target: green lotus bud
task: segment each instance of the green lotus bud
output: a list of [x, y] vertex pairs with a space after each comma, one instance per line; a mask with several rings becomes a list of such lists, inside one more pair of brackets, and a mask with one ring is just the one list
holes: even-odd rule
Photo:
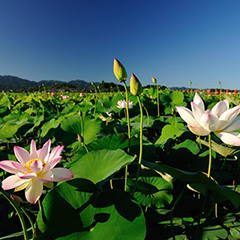
[[142, 92], [142, 86], [140, 82], [136, 76], [132, 73], [130, 80], [130, 91], [132, 95], [137, 96], [135, 95], [140, 95]]
[[115, 75], [118, 80], [118, 81], [123, 82], [121, 81], [126, 81], [127, 75], [127, 73], [123, 65], [115, 58], [114, 59], [113, 70]]
[[16, 195], [12, 194], [10, 194], [10, 196], [19, 207], [21, 207], [23, 205], [23, 201], [22, 198]]
[[80, 142], [84, 142], [84, 138], [79, 134], [77, 134], [78, 141]]
[[152, 78], [152, 82], [156, 84], [157, 82], [157, 81], [153, 76]]

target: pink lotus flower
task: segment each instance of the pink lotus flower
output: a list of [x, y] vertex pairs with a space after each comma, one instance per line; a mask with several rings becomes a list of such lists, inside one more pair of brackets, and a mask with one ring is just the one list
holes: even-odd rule
[[240, 130], [240, 118], [236, 116], [240, 113], [240, 105], [233, 108], [229, 109], [229, 104], [228, 100], [224, 100], [219, 102], [211, 109], [205, 110], [204, 104], [200, 96], [196, 92], [193, 102], [191, 102], [191, 107], [192, 111], [184, 107], [180, 106], [176, 107], [178, 112], [182, 119], [186, 122], [188, 127], [190, 131], [197, 135], [202, 136], [206, 136], [212, 132], [216, 134], [223, 142], [227, 144], [236, 146], [240, 146], [240, 133], [234, 131]]
[[73, 173], [69, 169], [63, 168], [53, 168], [59, 162], [62, 157], [60, 155], [64, 147], [65, 146], [58, 146], [53, 149], [50, 154], [51, 139], [45, 143], [41, 149], [36, 150], [36, 145], [34, 140], [31, 140], [31, 146], [30, 153], [21, 147], [15, 146], [14, 150], [16, 157], [19, 162], [14, 161], [6, 160], [0, 162], [0, 168], [10, 173], [15, 174], [8, 177], [2, 181], [2, 189], [7, 190], [15, 188], [15, 191], [19, 191], [25, 189], [25, 196], [28, 202], [35, 204], [40, 197], [42, 193], [43, 189], [43, 185], [53, 181], [62, 181], [67, 180], [73, 178]]
[[52, 97], [55, 97], [55, 93], [53, 91], [51, 94]]
[[68, 99], [70, 97], [68, 96], [62, 96], [62, 99]]
[[81, 91], [80, 96], [80, 97], [84, 97], [82, 96], [84, 95]]

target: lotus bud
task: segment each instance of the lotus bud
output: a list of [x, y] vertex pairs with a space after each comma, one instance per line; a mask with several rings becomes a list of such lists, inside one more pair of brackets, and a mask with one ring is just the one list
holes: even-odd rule
[[157, 80], [153, 77], [152, 78], [152, 82], [156, 84], [157, 84]]
[[84, 138], [79, 134], [77, 134], [78, 141], [80, 142], [84, 142]]
[[119, 82], [126, 81], [127, 75], [127, 73], [123, 65], [115, 58], [114, 57], [113, 70], [115, 75]]
[[132, 95], [137, 96], [135, 95], [140, 95], [142, 92], [142, 86], [140, 82], [136, 76], [132, 73], [130, 80], [130, 91]]
[[23, 201], [22, 198], [16, 195], [12, 194], [10, 194], [10, 196], [19, 207], [21, 207], [23, 205]]
[[82, 117], [82, 115], [83, 115], [81, 110], [79, 110], [79, 116]]

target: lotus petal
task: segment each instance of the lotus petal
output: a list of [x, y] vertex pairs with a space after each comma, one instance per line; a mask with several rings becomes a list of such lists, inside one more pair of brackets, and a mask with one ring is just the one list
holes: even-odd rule
[[54, 175], [54, 180], [52, 181], [62, 181], [67, 180], [73, 177], [73, 173], [68, 169], [64, 168], [56, 168], [52, 169], [52, 171]]
[[240, 137], [239, 139], [240, 134], [235, 132], [228, 133], [226, 132], [219, 132], [221, 133], [216, 133], [216, 134], [224, 143], [235, 146], [240, 146]]
[[40, 182], [33, 178], [32, 180], [31, 178], [31, 180], [26, 188], [25, 192], [25, 196], [28, 202], [33, 203], [31, 204], [35, 204], [37, 202], [41, 195], [43, 190], [43, 186], [42, 182]]
[[16, 157], [21, 164], [24, 165], [30, 160], [30, 155], [27, 150], [24, 149], [20, 147], [16, 146], [14, 146], [14, 152]]
[[190, 125], [195, 127], [199, 127], [199, 125], [195, 119], [192, 112], [188, 109], [184, 107], [182, 107], [176, 106], [178, 112], [182, 119]]
[[203, 114], [200, 120], [201, 125], [202, 127], [210, 132], [214, 132], [217, 128], [219, 124], [219, 120], [217, 116], [212, 114]]
[[188, 124], [188, 127], [190, 131], [196, 135], [203, 136], [207, 136], [210, 132], [210, 131], [205, 129], [201, 127], [197, 127], [191, 126]]
[[12, 189], [18, 187], [26, 182], [28, 180], [21, 179], [16, 175], [12, 175], [6, 178], [6, 179], [2, 181], [2, 187], [5, 191], [6, 190]]

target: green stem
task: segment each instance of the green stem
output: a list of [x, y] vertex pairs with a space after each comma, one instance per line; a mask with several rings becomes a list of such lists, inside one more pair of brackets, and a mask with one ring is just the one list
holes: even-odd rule
[[138, 101], [140, 110], [140, 117], [141, 115], [140, 122], [140, 146], [139, 159], [138, 166], [140, 167], [142, 159], [143, 142], [143, 113], [141, 101], [138, 95], [137, 97]]
[[184, 186], [181, 192], [176, 200], [173, 205], [172, 210], [171, 208], [170, 220], [171, 228], [173, 239], [174, 240], [175, 240], [175, 237], [173, 225], [173, 214], [176, 207], [176, 206], [180, 200], [183, 195], [184, 192], [186, 188], [186, 186]]
[[[128, 133], [129, 143], [127, 151], [129, 154], [130, 150], [130, 140], [131, 136], [130, 127], [129, 110], [128, 105], [128, 92], [127, 87], [125, 82], [123, 81], [124, 86], [125, 90], [126, 100], [126, 111], [127, 119], [128, 129]], [[126, 165], [125, 170], [125, 176], [124, 187], [124, 191], [128, 190], [127, 189], [127, 185], [128, 169], [128, 165]]]
[[198, 235], [198, 231], [200, 224], [201, 219], [203, 214], [204, 209], [206, 205], [209, 192], [209, 188], [206, 193], [205, 197], [201, 210], [198, 218], [196, 231], [195, 234], [195, 238], [193, 239], [196, 239]]
[[143, 113], [141, 101], [138, 95], [137, 94], [138, 104], [139, 102], [140, 114], [141, 118], [140, 119], [140, 146], [139, 157], [137, 170], [135, 183], [133, 189], [132, 194], [134, 194], [136, 188], [139, 175], [140, 171], [141, 163], [142, 159], [143, 145]]
[[87, 153], [89, 153], [89, 151], [85, 143], [83, 141], [82, 143]]
[[145, 106], [142, 104], [143, 107], [146, 112], [147, 116], [147, 123], [149, 126], [149, 114]]
[[79, 112], [80, 119], [81, 123], [81, 132], [83, 139], [84, 137], [84, 127], [82, 115], [82, 112]]
[[212, 158], [212, 152], [211, 139], [211, 135], [209, 132], [209, 160], [208, 171], [208, 175], [206, 176], [210, 177], [211, 170]]
[[25, 215], [28, 219], [31, 225], [33, 236], [34, 234], [34, 230], [35, 232], [34, 225], [34, 224], [31, 218], [24, 208], [22, 207], [20, 207], [20, 208]]
[[225, 156], [224, 161], [221, 167], [220, 172], [221, 174], [222, 172], [222, 171], [225, 165], [227, 158]]
[[159, 87], [157, 84], [157, 115], [159, 118], [160, 114], [160, 109], [159, 96]]
[[125, 82], [123, 82], [125, 90], [126, 98], [126, 111], [127, 117], [128, 131], [128, 138], [130, 139], [131, 138], [130, 127], [129, 111], [128, 98], [128, 92], [127, 87]]
[[9, 202], [13, 207], [17, 213], [18, 216], [23, 230], [24, 240], [29, 240], [29, 238], [27, 232], [26, 224], [24, 218], [20, 209], [13, 199], [10, 196], [6, 191], [1, 188], [0, 187], [0, 191], [3, 195]]

